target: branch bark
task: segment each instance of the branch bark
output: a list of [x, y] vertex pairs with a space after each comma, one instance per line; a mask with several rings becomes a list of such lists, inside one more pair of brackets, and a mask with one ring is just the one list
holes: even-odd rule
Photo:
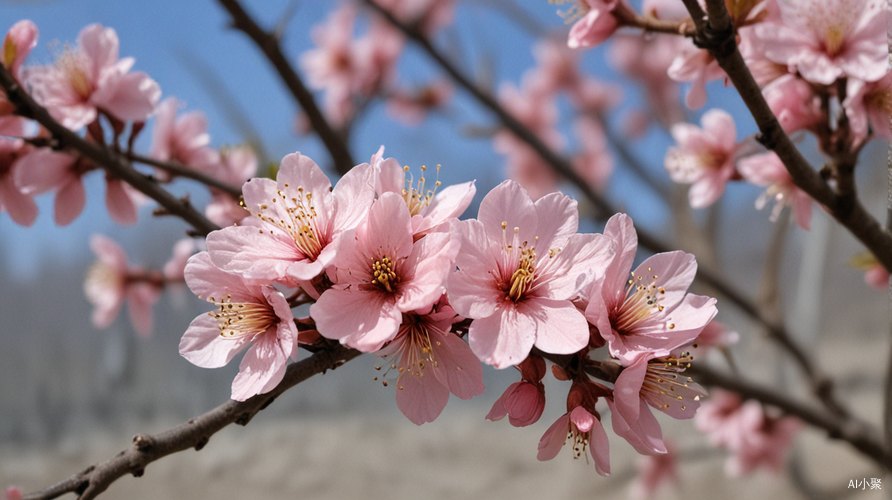
[[192, 448], [200, 451], [215, 433], [232, 424], [246, 425], [257, 413], [265, 408], [285, 391], [315, 375], [338, 367], [360, 355], [359, 351], [333, 343], [329, 347], [312, 355], [311, 357], [288, 366], [284, 379], [273, 391], [255, 396], [243, 402], [229, 401], [206, 413], [171, 429], [155, 435], [137, 434], [133, 439], [133, 445], [109, 460], [89, 467], [65, 480], [43, 490], [25, 495], [22, 500], [49, 500], [71, 492], [77, 494], [79, 500], [91, 500], [104, 491], [116, 480], [127, 474], [142, 477], [147, 465], [165, 456]]
[[335, 169], [342, 176], [356, 165], [343, 138], [334, 130], [322, 114], [312, 95], [286, 57], [282, 52], [279, 42], [279, 38], [273, 34], [262, 29], [244, 9], [237, 0], [219, 0], [220, 4], [228, 11], [233, 21], [233, 27], [245, 33], [257, 46], [263, 53], [279, 74], [283, 82], [305, 113], [311, 126], [320, 138], [332, 157]]

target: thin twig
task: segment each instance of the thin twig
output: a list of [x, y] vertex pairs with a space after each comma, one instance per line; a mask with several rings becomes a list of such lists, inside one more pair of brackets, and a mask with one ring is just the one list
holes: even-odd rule
[[9, 100], [14, 104], [19, 115], [35, 120], [52, 134], [60, 146], [74, 150], [96, 165], [104, 169], [113, 176], [121, 179], [157, 202], [169, 212], [178, 216], [193, 227], [198, 234], [205, 235], [220, 228], [198, 211], [186, 200], [178, 199], [159, 185], [156, 181], [134, 169], [131, 163], [123, 154], [102, 145], [89, 142], [53, 119], [47, 110], [36, 102], [18, 83], [4, 66], [0, 64], [0, 86], [4, 89]]
[[192, 179], [219, 190], [230, 194], [233, 198], [237, 199], [241, 196], [242, 192], [241, 188], [229, 184], [204, 174], [192, 168], [177, 163], [163, 162], [150, 157], [142, 156], [134, 153], [130, 153], [126, 156], [132, 161], [155, 167], [170, 173], [176, 176], [188, 178]]
[[233, 27], [243, 32], [253, 40], [279, 74], [283, 82], [287, 87], [304, 112], [312, 128], [318, 135], [331, 155], [335, 169], [342, 176], [356, 165], [343, 138], [334, 130], [325, 118], [316, 104], [315, 99], [282, 51], [276, 34], [268, 32], [261, 28], [245, 10], [237, 0], [219, 0], [220, 4], [230, 13], [233, 21]]
[[109, 460], [89, 467], [69, 478], [43, 490], [25, 495], [22, 500], [49, 500], [70, 492], [77, 494], [79, 500], [90, 500], [106, 490], [114, 481], [127, 474], [141, 477], [147, 465], [165, 456], [192, 448], [200, 451], [214, 434], [232, 424], [246, 425], [257, 413], [265, 408], [285, 391], [315, 375], [339, 367], [362, 353], [333, 342], [329, 347], [306, 359], [288, 366], [284, 379], [273, 391], [255, 396], [243, 402], [229, 401], [206, 413], [178, 426], [155, 435], [137, 434], [133, 439], [133, 446], [121, 452]]

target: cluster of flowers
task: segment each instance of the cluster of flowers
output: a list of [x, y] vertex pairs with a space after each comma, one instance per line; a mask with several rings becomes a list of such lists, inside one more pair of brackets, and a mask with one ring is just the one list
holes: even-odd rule
[[[740, 50], [769, 105], [786, 132], [810, 131], [817, 136], [820, 149], [830, 156], [857, 152], [870, 137], [892, 138], [890, 128], [892, 81], [887, 65], [886, 29], [890, 13], [876, 0], [808, 0], [738, 0], [726, 2], [739, 40]], [[755, 203], [760, 209], [772, 198], [776, 203], [772, 216], [774, 220], [784, 205], [791, 205], [798, 225], [808, 230], [811, 213], [811, 200], [795, 186], [780, 160], [771, 152], [757, 154], [751, 142], [736, 143], [734, 123], [729, 115], [716, 109], [705, 113], [701, 128], [679, 122], [670, 127], [678, 146], [667, 153], [665, 165], [674, 182], [692, 184], [689, 201], [694, 209], [707, 206], [719, 199], [728, 181], [742, 179], [768, 189]], [[624, 72], [645, 82], [656, 110], [669, 109], [677, 88], [671, 82], [692, 82], [685, 101], [690, 108], [700, 108], [706, 103], [706, 82], [727, 77], [707, 50], [696, 47], [690, 39], [671, 35], [648, 35], [644, 38], [617, 34], [612, 53], [614, 61], [648, 61], [634, 67], [627, 63]], [[634, 9], [624, 0], [579, 0], [563, 15], [575, 23], [569, 34], [569, 47], [594, 47], [609, 39], [626, 20], [634, 18]], [[683, 3], [670, 0], [645, 0], [643, 14], [661, 20], [692, 24]], [[646, 51], [647, 57], [630, 57]]]
[[[397, 119], [411, 125], [419, 124], [429, 111], [443, 106], [452, 95], [452, 86], [443, 80], [437, 80], [413, 90], [404, 89], [395, 85], [396, 65], [405, 45], [404, 36], [380, 16], [372, 16], [363, 37], [353, 38], [358, 8], [353, 4], [344, 2], [322, 23], [312, 29], [312, 38], [317, 47], [302, 54], [299, 63], [308, 76], [308, 84], [315, 89], [324, 91], [323, 110], [328, 121], [336, 127], [346, 127], [366, 102], [378, 94], [388, 98], [387, 112]], [[378, 5], [389, 12], [399, 21], [416, 28], [427, 35], [432, 35], [452, 22], [454, 14], [454, 0], [376, 0]]]
[[[483, 392], [481, 361], [499, 368], [517, 366], [523, 379], [509, 388], [488, 416], [494, 420], [508, 415], [512, 425], [535, 423], [543, 411], [545, 356], [571, 356], [573, 361], [554, 368], [556, 378], [571, 382], [567, 413], [547, 431], [540, 445], [540, 460], [553, 458], [570, 432], [579, 456], [590, 443], [598, 472], [609, 473], [607, 441], [596, 404], [602, 397], [613, 412], [613, 429], [642, 453], [665, 453], [660, 427], [650, 410], [651, 406], [676, 418], [692, 418], [704, 391], [682, 374], [691, 356], [678, 349], [692, 342], [716, 314], [715, 299], [685, 293], [697, 270], [694, 257], [681, 251], [654, 255], [632, 270], [638, 240], [630, 218], [622, 213], [610, 219], [603, 234], [577, 234], [578, 215], [575, 201], [556, 192], [534, 201], [515, 181], [505, 181], [484, 197], [476, 219], [457, 220], [476, 193], [472, 182], [438, 190], [439, 181], [430, 188], [423, 173], [415, 183], [395, 159], [383, 159], [383, 149], [368, 163], [353, 168], [333, 187], [314, 161], [297, 153], [284, 157], [276, 180], [252, 179], [244, 184], [244, 206], [251, 214], [238, 224], [209, 234], [206, 251], [190, 258], [185, 270], [185, 280], [194, 293], [218, 308], [195, 319], [181, 341], [180, 354], [199, 366], [216, 367], [228, 363], [238, 351], [252, 344], [233, 383], [233, 398], [241, 400], [271, 390], [283, 378], [287, 360], [296, 358], [299, 344], [321, 336], [385, 358], [394, 372], [398, 407], [416, 424], [433, 421], [446, 405], [450, 392], [465, 400]], [[297, 329], [290, 306], [310, 301], [310, 317], [297, 323], [314, 327]], [[607, 344], [610, 361], [595, 361], [589, 355]], [[593, 381], [591, 373], [600, 374], [605, 383]], [[289, 300], [280, 289], [296, 290]]]
[[[258, 161], [249, 147], [238, 147], [218, 151], [210, 148], [206, 119], [199, 113], [191, 113], [176, 119], [178, 104], [174, 97], [158, 105], [161, 94], [158, 84], [143, 72], [132, 72], [133, 58], [118, 58], [119, 41], [115, 30], [95, 24], [86, 27], [80, 32], [76, 47], [66, 46], [52, 65], [21, 67], [24, 61], [37, 42], [38, 30], [32, 22], [26, 20], [15, 23], [4, 39], [1, 62], [33, 97], [62, 125], [74, 131], [86, 128], [88, 141], [107, 143], [100, 118], [110, 125], [115, 148], [130, 122], [130, 135], [126, 144], [130, 148], [148, 118], [156, 113], [151, 157], [162, 162], [172, 161], [208, 174], [224, 182], [238, 184], [255, 175]], [[16, 223], [29, 227], [36, 219], [38, 210], [32, 196], [55, 191], [54, 220], [60, 227], [69, 224], [81, 214], [87, 200], [82, 177], [100, 168], [72, 151], [36, 146], [49, 135], [41, 128], [31, 137], [26, 137], [30, 126], [27, 120], [14, 114], [15, 108], [0, 90], [0, 210], [7, 211]], [[106, 203], [111, 219], [122, 224], [135, 224], [142, 197], [126, 183], [107, 173]], [[241, 209], [231, 195], [212, 189], [213, 199], [205, 211], [210, 219], [221, 225], [231, 224], [241, 217]], [[155, 178], [168, 183], [174, 177], [159, 169]]]

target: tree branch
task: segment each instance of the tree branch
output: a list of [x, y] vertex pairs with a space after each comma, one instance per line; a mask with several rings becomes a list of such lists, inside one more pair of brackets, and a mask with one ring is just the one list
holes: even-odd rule
[[17, 114], [35, 120], [52, 134], [61, 147], [72, 149], [95, 164], [101, 167], [114, 176], [126, 182], [144, 194], [156, 201], [170, 213], [178, 216], [193, 226], [197, 233], [204, 235], [220, 228], [198, 211], [186, 200], [178, 199], [149, 177], [134, 169], [129, 160], [121, 153], [108, 148], [104, 145], [91, 143], [57, 122], [46, 109], [37, 103], [19, 84], [4, 66], [0, 64], [0, 86], [4, 89], [9, 100], [15, 105]]
[[[777, 119], [769, 107], [738, 49], [734, 32], [723, 0], [707, 0], [706, 5], [710, 14], [708, 23], [698, 23], [697, 33], [694, 39], [697, 45], [709, 51], [731, 80], [750, 111], [760, 130], [760, 142], [779, 156], [789, 172], [795, 184], [819, 203], [827, 208], [831, 214], [870, 250], [888, 271], [892, 271], [892, 235], [875, 219], [871, 216], [852, 193], [836, 194], [804, 158], [781, 127]], [[690, 8], [697, 2], [686, 0], [686, 5]], [[692, 16], [696, 19], [695, 12], [691, 10]]]
[[237, 0], [219, 0], [220, 4], [228, 11], [233, 20], [233, 27], [248, 35], [263, 53], [279, 74], [282, 80], [306, 115], [312, 127], [318, 135], [331, 155], [336, 171], [342, 176], [356, 165], [343, 138], [334, 130], [322, 114], [317, 105], [314, 98], [281, 50], [278, 37], [274, 33], [270, 33], [261, 28], [243, 8]]
[[238, 200], [242, 193], [241, 188], [229, 184], [204, 174], [192, 168], [176, 163], [164, 162], [148, 157], [143, 156], [133, 153], [128, 153], [127, 157], [132, 161], [143, 164], [153, 166], [177, 176], [192, 179], [211, 187], [227, 193], [237, 200]]
[[49, 500], [70, 492], [77, 494], [79, 500], [90, 500], [106, 490], [114, 481], [127, 474], [141, 477], [147, 465], [165, 456], [191, 448], [202, 449], [213, 435], [230, 424], [246, 425], [257, 413], [265, 408], [285, 391], [315, 375], [338, 367], [360, 355], [359, 351], [332, 342], [326, 349], [320, 351], [308, 358], [288, 366], [284, 379], [273, 391], [255, 396], [243, 402], [229, 401], [206, 413], [176, 427], [156, 435], [138, 434], [133, 438], [133, 446], [121, 452], [109, 460], [89, 467], [69, 478], [43, 490], [25, 495], [22, 500]]

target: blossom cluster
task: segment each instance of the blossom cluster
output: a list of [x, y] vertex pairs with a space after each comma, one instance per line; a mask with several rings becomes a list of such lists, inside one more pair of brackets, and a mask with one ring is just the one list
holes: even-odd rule
[[[238, 351], [249, 347], [233, 385], [233, 398], [241, 400], [271, 390], [283, 378], [287, 360], [296, 358], [299, 345], [329, 340], [381, 357], [389, 365], [380, 378], [395, 385], [399, 409], [416, 424], [432, 421], [442, 412], [451, 394], [466, 400], [483, 392], [481, 361], [497, 368], [518, 367], [524, 379], [508, 388], [488, 417], [494, 421], [507, 415], [512, 425], [529, 425], [540, 418], [544, 403], [545, 356], [572, 356], [576, 360], [553, 368], [557, 379], [571, 382], [567, 413], [547, 431], [540, 445], [540, 459], [553, 458], [569, 431], [580, 455], [590, 443], [598, 472], [609, 473], [607, 441], [596, 405], [601, 398], [613, 413], [613, 429], [641, 453], [666, 453], [652, 407], [676, 418], [692, 418], [705, 391], [683, 375], [691, 354], [678, 350], [694, 341], [716, 314], [715, 299], [686, 293], [697, 269], [694, 257], [681, 251], [654, 255], [632, 270], [638, 242], [631, 219], [622, 213], [610, 219], [603, 234], [579, 234], [576, 201], [554, 192], [535, 200], [515, 181], [505, 181], [484, 196], [476, 219], [458, 220], [475, 195], [474, 182], [441, 188], [438, 180], [431, 185], [424, 168], [417, 180], [393, 158], [383, 159], [383, 150], [351, 170], [333, 186], [314, 161], [298, 153], [284, 157], [276, 180], [254, 178], [243, 184], [245, 219], [208, 235], [207, 250], [192, 257], [185, 267], [185, 280], [195, 294], [215, 304], [216, 309], [195, 319], [181, 341], [180, 354], [199, 366], [214, 367], [228, 363]], [[295, 323], [290, 307], [309, 302], [309, 317]], [[609, 361], [595, 361], [591, 354], [603, 345]]]

